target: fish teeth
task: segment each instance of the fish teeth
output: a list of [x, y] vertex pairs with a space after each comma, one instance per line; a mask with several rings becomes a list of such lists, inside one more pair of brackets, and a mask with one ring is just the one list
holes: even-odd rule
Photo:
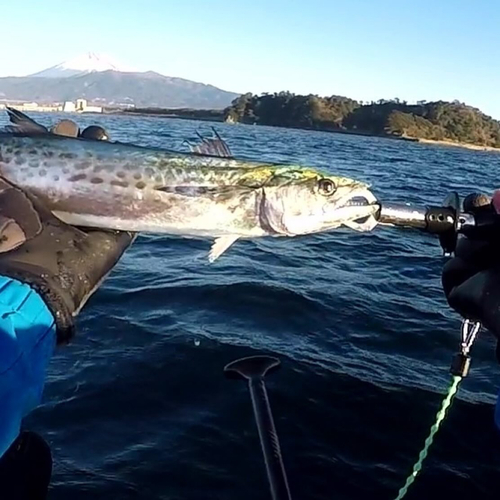
[[[370, 205], [378, 201], [377, 199], [370, 190], [365, 188], [366, 189], [356, 189], [352, 191], [340, 199], [339, 203], [347, 204], [351, 200], [355, 198], [363, 198], [367, 201], [367, 205]], [[355, 202], [353, 205], [357, 205]]]

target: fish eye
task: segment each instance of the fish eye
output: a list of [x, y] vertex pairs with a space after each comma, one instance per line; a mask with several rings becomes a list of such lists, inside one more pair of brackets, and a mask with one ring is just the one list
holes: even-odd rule
[[335, 184], [332, 180], [325, 178], [318, 180], [318, 189], [319, 193], [323, 195], [328, 196], [334, 193], [336, 189], [336, 185]]

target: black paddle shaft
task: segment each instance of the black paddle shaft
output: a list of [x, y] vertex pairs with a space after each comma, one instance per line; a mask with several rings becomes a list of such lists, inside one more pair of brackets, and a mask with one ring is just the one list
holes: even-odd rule
[[273, 500], [291, 500], [290, 492], [281, 453], [280, 446], [264, 381], [264, 377], [269, 370], [279, 366], [279, 359], [266, 356], [255, 356], [253, 357], [240, 359], [226, 366], [225, 371], [228, 376], [237, 376], [248, 380], [249, 387], [253, 409], [258, 431]]
[[263, 379], [259, 377], [249, 380], [249, 385], [254, 414], [258, 430], [273, 499], [280, 500], [291, 499], [289, 488], [282, 458], [278, 436], [275, 427], [265, 384]]

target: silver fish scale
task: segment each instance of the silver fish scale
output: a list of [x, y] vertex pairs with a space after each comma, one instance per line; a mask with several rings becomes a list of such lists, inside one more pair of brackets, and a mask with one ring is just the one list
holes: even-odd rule
[[[119, 182], [121, 186], [126, 183], [131, 187], [139, 182], [139, 189], [144, 189], [143, 182], [154, 188], [177, 185], [198, 185], [209, 186], [236, 185], [243, 174], [264, 166], [257, 163], [239, 161], [231, 159], [200, 156], [139, 147], [123, 144], [107, 144], [78, 140], [69, 140], [52, 136], [32, 137], [18, 137], [12, 136], [7, 140], [0, 136], [0, 160], [5, 170], [16, 177], [24, 172], [23, 179], [31, 179], [41, 172], [41, 176], [50, 175], [68, 179], [76, 177], [78, 182], [94, 180], [94, 184], [100, 184], [99, 179], [106, 183]], [[16, 169], [19, 173], [13, 174]]]
[[241, 169], [238, 161], [155, 150], [120, 144], [94, 142], [49, 136], [33, 137], [4, 137], [0, 134], [0, 174], [17, 185], [29, 189], [43, 199], [54, 212], [69, 223], [128, 230], [181, 233], [188, 227], [192, 235], [222, 235], [238, 233], [260, 236], [263, 232], [259, 225], [255, 190], [236, 188], [242, 173], [252, 168]]
[[[343, 224], [357, 230], [370, 230], [374, 225], [375, 197], [368, 190], [366, 185], [344, 177], [327, 175], [311, 170], [289, 165], [266, 165], [261, 163], [117, 143], [69, 138], [46, 134], [23, 136], [0, 133], [0, 175], [23, 188], [37, 194], [54, 214], [69, 224], [109, 229], [221, 238], [212, 254], [217, 255], [237, 238], [305, 234], [332, 229]], [[364, 196], [369, 206], [354, 206], [347, 203], [358, 196]], [[322, 193], [320, 181], [329, 182], [330, 190]], [[369, 216], [371, 222], [355, 222]]]

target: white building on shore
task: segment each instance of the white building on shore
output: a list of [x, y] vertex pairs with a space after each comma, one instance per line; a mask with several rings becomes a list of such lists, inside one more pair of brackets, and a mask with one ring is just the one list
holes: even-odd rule
[[102, 113], [102, 107], [98, 106], [89, 106], [86, 99], [78, 99], [75, 101], [66, 101], [63, 106], [63, 112], [74, 112], [83, 113], [87, 112], [98, 113]]
[[75, 104], [76, 108], [76, 112], [85, 112], [102, 113], [102, 107], [96, 106], [89, 106], [86, 99], [77, 99]]
[[11, 107], [20, 111], [50, 112], [91, 113], [103, 113], [103, 108], [99, 106], [89, 106], [86, 99], [78, 99], [75, 101], [67, 101], [62, 105], [57, 104], [53, 105], [40, 105], [35, 102], [6, 102], [0, 103], [0, 109], [3, 109], [7, 106]]
[[52, 105], [39, 105], [35, 102], [26, 102], [20, 103], [14, 102], [16, 103], [0, 103], [0, 109], [5, 109], [6, 106], [22, 111], [50, 112], [55, 112], [62, 111], [62, 107], [56, 105], [50, 106]]
[[76, 112], [76, 106], [74, 102], [72, 101], [66, 101], [63, 106], [63, 109], [61, 109], [65, 112]]

